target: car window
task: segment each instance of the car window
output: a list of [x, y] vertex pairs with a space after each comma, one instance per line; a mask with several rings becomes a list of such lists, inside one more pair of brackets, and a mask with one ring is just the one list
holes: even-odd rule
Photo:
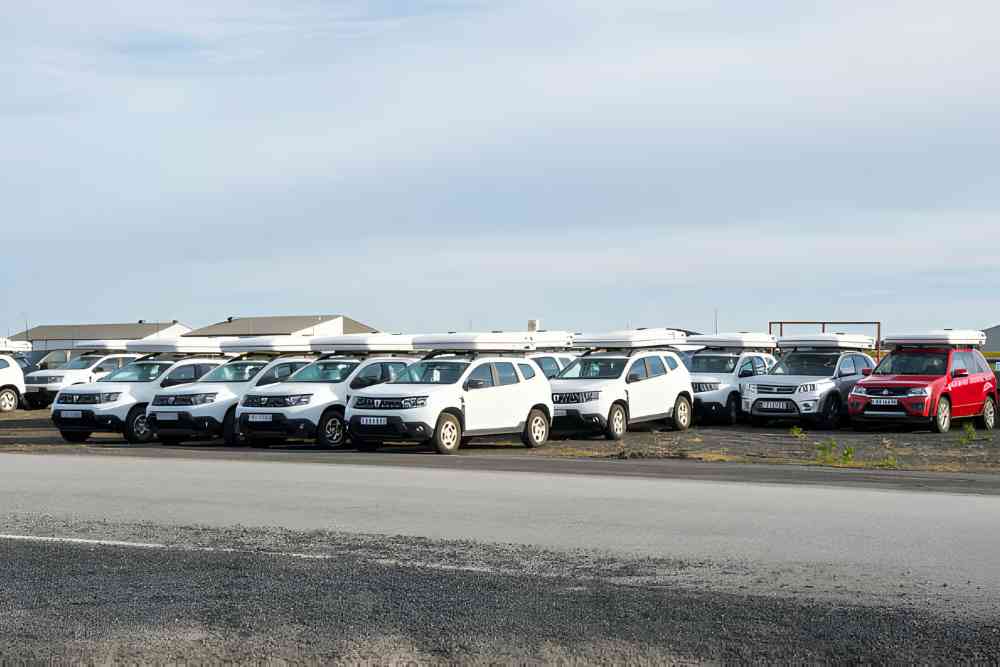
[[665, 355], [664, 358], [671, 371], [672, 370], [676, 370], [679, 366], [677, 360], [671, 355]]
[[839, 375], [854, 375], [858, 373], [854, 361], [853, 356], [845, 356], [839, 363], [837, 371]]
[[754, 367], [754, 358], [747, 358], [740, 364], [737, 373], [738, 377], [749, 377], [755, 374]]
[[665, 375], [667, 371], [661, 358], [656, 356], [646, 358], [651, 378]]
[[6, 360], [2, 359], [0, 359], [0, 369], [5, 369], [9, 367], [10, 365]]
[[955, 351], [952, 355], [952, 372], [961, 369], [969, 370], [966, 364], [966, 359], [963, 353]]
[[977, 361], [971, 351], [957, 352], [955, 356], [960, 356], [964, 365], [970, 374], [974, 374], [979, 372]]
[[971, 353], [976, 362], [980, 372], [985, 373], [991, 373], [993, 372], [990, 367], [988, 362], [980, 351], [974, 351]]
[[386, 377], [388, 381], [393, 381], [403, 373], [406, 368], [406, 364], [401, 362], [389, 362], [384, 364], [385, 370], [384, 377]]
[[477, 381], [482, 382], [481, 387], [493, 387], [494, 385], [492, 369], [491, 364], [485, 362], [473, 370], [468, 377], [468, 382]]
[[760, 357], [752, 357], [752, 363], [755, 376], [756, 375], [761, 375], [766, 374], [767, 370], [767, 365], [764, 359]]
[[551, 357], [538, 357], [533, 360], [539, 365], [546, 377], [552, 378], [559, 374], [560, 368], [555, 359]]
[[373, 363], [361, 369], [349, 385], [353, 389], [359, 389], [377, 384], [381, 382], [383, 377], [383, 365], [380, 363]]
[[563, 367], [565, 367], [569, 365], [573, 362], [573, 358], [567, 357], [559, 357], [559, 361], [560, 361]]
[[519, 382], [513, 363], [507, 362], [499, 362], [495, 364], [497, 372], [500, 386], [503, 386], [515, 384]]
[[536, 374], [530, 363], [517, 364], [525, 380], [530, 380], [534, 378]]
[[196, 377], [196, 364], [190, 364], [188, 365], [180, 366], [169, 373], [166, 379], [171, 381], [176, 380], [194, 380]]
[[632, 377], [637, 376], [640, 381], [648, 378], [648, 376], [645, 359], [639, 359], [633, 363], [628, 373], [627, 377]]
[[108, 373], [112, 372], [120, 367], [120, 359], [110, 358], [102, 361], [94, 370], [95, 373]]

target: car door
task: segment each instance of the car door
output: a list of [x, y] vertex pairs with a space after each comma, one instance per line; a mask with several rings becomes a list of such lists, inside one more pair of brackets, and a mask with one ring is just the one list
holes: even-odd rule
[[502, 428], [506, 420], [503, 414], [503, 408], [496, 399], [497, 381], [492, 363], [488, 362], [481, 362], [470, 371], [463, 385], [465, 424], [465, 431], [477, 431], [490, 430]]
[[982, 377], [978, 372], [978, 365], [970, 353], [966, 351], [954, 351], [953, 356], [953, 376], [956, 369], [965, 369], [968, 374], [966, 377], [953, 377], [953, 414], [957, 417], [971, 416], [978, 413], [980, 406], [980, 399], [983, 389]]
[[640, 420], [653, 413], [652, 406], [655, 399], [655, 392], [649, 385], [649, 375], [645, 357], [631, 361], [626, 374], [626, 388], [629, 406], [629, 415], [630, 421]]
[[495, 369], [498, 386], [495, 393], [504, 417], [504, 427], [517, 428], [526, 420], [531, 407], [529, 403], [531, 397], [530, 392], [524, 391], [514, 363], [505, 361], [498, 361], [493, 364]]
[[841, 401], [842, 406], [847, 404], [848, 397], [851, 391], [861, 376], [854, 359], [854, 355], [843, 355], [839, 361], [836, 372], [835, 382]]
[[656, 355], [645, 358], [649, 378], [646, 382], [649, 386], [649, 393], [650, 401], [649, 414], [665, 414], [673, 408], [680, 390], [677, 380], [682, 374], [668, 372], [667, 366], [663, 357]]

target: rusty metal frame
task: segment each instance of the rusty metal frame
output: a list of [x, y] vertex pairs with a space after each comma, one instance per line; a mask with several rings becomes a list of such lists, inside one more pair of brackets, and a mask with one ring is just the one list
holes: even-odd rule
[[876, 332], [875, 339], [875, 349], [878, 353], [881, 348], [881, 339], [882, 323], [879, 321], [809, 321], [787, 320], [781, 320], [777, 321], [770, 321], [768, 325], [768, 333], [775, 336], [774, 327], [778, 326], [778, 336], [783, 336], [785, 326], [820, 326], [821, 333], [826, 333], [829, 326], [839, 326], [843, 325], [860, 326], [873, 326]]

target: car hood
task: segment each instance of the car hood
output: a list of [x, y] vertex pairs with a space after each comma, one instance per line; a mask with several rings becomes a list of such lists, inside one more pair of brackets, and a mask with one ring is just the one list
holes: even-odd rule
[[567, 393], [588, 392], [607, 390], [609, 386], [609, 381], [565, 380], [551, 380], [550, 382], [552, 393]]
[[926, 386], [938, 381], [946, 380], [946, 376], [914, 375], [872, 375], [863, 379], [859, 384], [866, 386]]
[[748, 384], [761, 385], [792, 386], [796, 386], [807, 383], [815, 383], [832, 380], [827, 376], [813, 376], [763, 375], [753, 377], [746, 380]]
[[188, 395], [212, 393], [227, 395], [235, 395], [243, 391], [249, 382], [219, 383], [197, 382], [194, 383], [172, 387], [159, 391], [157, 395]]
[[67, 387], [63, 390], [69, 393], [82, 393], [86, 394], [105, 393], [130, 393], [132, 389], [131, 383], [114, 383], [97, 382], [93, 383], [81, 384]]
[[727, 376], [699, 373], [691, 373], [690, 378], [692, 383], [711, 383], [728, 384], [732, 381], [731, 376]]
[[453, 389], [459, 386], [458, 383], [446, 385], [418, 384], [403, 384], [381, 383], [383, 384], [373, 385], [351, 394], [368, 397], [394, 397], [427, 396], [446, 391], [450, 388]]
[[281, 382], [263, 387], [256, 388], [246, 393], [251, 393], [255, 395], [281, 396], [288, 395], [335, 393], [344, 386], [344, 383], [296, 382]]

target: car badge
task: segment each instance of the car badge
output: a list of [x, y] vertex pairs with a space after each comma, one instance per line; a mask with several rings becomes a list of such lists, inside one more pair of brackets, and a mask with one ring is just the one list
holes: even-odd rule
[[173, 397], [168, 397], [167, 402], [169, 405], [173, 405], [175, 401], [175, 398]]
[[888, 389], [884, 389], [882, 393], [884, 396], [888, 396], [890, 392], [889, 391]]
[[374, 400], [373, 403], [374, 407], [380, 407], [381, 403], [381, 401], [379, 400]]

